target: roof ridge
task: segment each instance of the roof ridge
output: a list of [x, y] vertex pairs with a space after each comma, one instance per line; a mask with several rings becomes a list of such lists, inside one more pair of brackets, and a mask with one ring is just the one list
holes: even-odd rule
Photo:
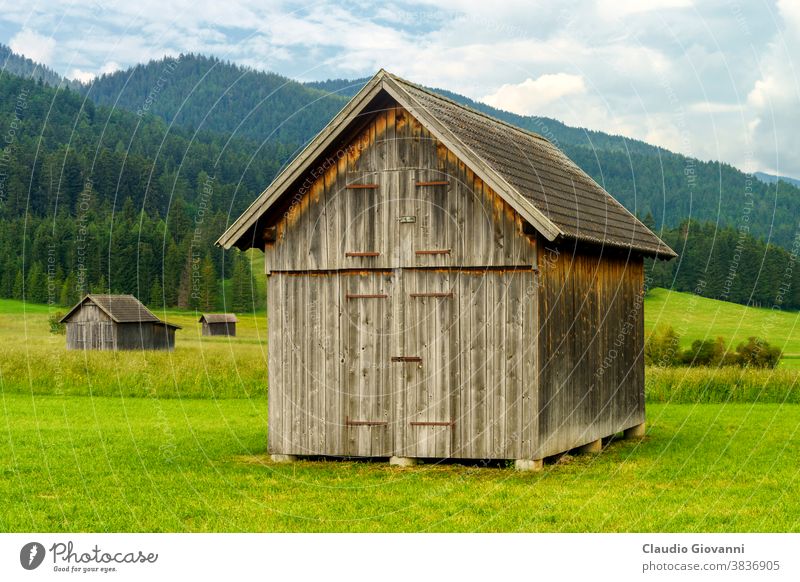
[[446, 101], [468, 112], [509, 128], [528, 137], [533, 137], [556, 147], [550, 140], [538, 133], [523, 128], [468, 106], [439, 93], [434, 90], [412, 82], [384, 70], [385, 75], [396, 81], [422, 91], [432, 97]]

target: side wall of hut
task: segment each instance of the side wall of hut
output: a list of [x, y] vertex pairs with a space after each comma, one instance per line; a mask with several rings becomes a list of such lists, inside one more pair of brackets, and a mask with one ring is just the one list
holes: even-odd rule
[[570, 245], [559, 247], [543, 243], [540, 255], [539, 318], [541, 328], [538, 345], [540, 362], [539, 427], [540, 444], [536, 456], [544, 457], [590, 442], [644, 422], [643, 300], [643, 262], [641, 257], [607, 250], [583, 250]]
[[209, 323], [204, 321], [202, 324], [202, 336], [236, 336], [236, 323], [230, 322]]
[[123, 323], [117, 324], [117, 349], [122, 350], [172, 350], [174, 347], [174, 328], [159, 323], [149, 322], [135, 323]]

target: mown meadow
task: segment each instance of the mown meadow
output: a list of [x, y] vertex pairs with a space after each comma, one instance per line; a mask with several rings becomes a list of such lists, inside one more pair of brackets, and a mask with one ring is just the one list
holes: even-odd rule
[[[48, 333], [48, 307], [3, 300], [0, 304], [0, 492], [0, 531], [719, 531], [800, 531], [800, 398], [797, 382], [800, 371], [784, 365], [775, 370], [676, 368], [647, 370], [648, 432], [643, 441], [610, 440], [601, 455], [567, 455], [551, 460], [539, 474], [517, 473], [504, 464], [426, 464], [406, 469], [365, 461], [303, 461], [288, 465], [273, 464], [266, 454], [266, 314], [240, 314], [239, 338], [202, 338], [194, 313], [171, 311], [158, 315], [182, 326], [174, 352], [66, 352], [63, 336]], [[758, 334], [770, 324], [768, 339], [783, 348], [789, 359], [800, 356], [800, 340], [794, 326], [798, 314], [749, 309], [656, 289], [645, 301], [648, 331], [667, 321], [682, 333], [682, 343], [720, 335], [733, 342]]]

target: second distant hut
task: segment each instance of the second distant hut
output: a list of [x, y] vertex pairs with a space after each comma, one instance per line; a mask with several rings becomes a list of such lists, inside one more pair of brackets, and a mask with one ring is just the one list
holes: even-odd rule
[[236, 336], [236, 325], [238, 321], [235, 314], [225, 313], [220, 314], [202, 314], [199, 321], [202, 325], [202, 336]]

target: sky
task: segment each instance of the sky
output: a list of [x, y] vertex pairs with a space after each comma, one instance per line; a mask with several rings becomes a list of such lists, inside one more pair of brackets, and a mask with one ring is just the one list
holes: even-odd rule
[[633, 0], [588, 0], [571, 2], [431, 0], [396, 2], [289, 2], [265, 0], [109, 0], [26, 2], [0, 0], [0, 42], [68, 77], [82, 80], [151, 60], [187, 52], [203, 53], [300, 80], [366, 77], [381, 68], [418, 83], [456, 92], [518, 114], [550, 116], [571, 125], [629, 136], [705, 160], [722, 160], [745, 170], [800, 177], [800, 0], [753, 1]]

